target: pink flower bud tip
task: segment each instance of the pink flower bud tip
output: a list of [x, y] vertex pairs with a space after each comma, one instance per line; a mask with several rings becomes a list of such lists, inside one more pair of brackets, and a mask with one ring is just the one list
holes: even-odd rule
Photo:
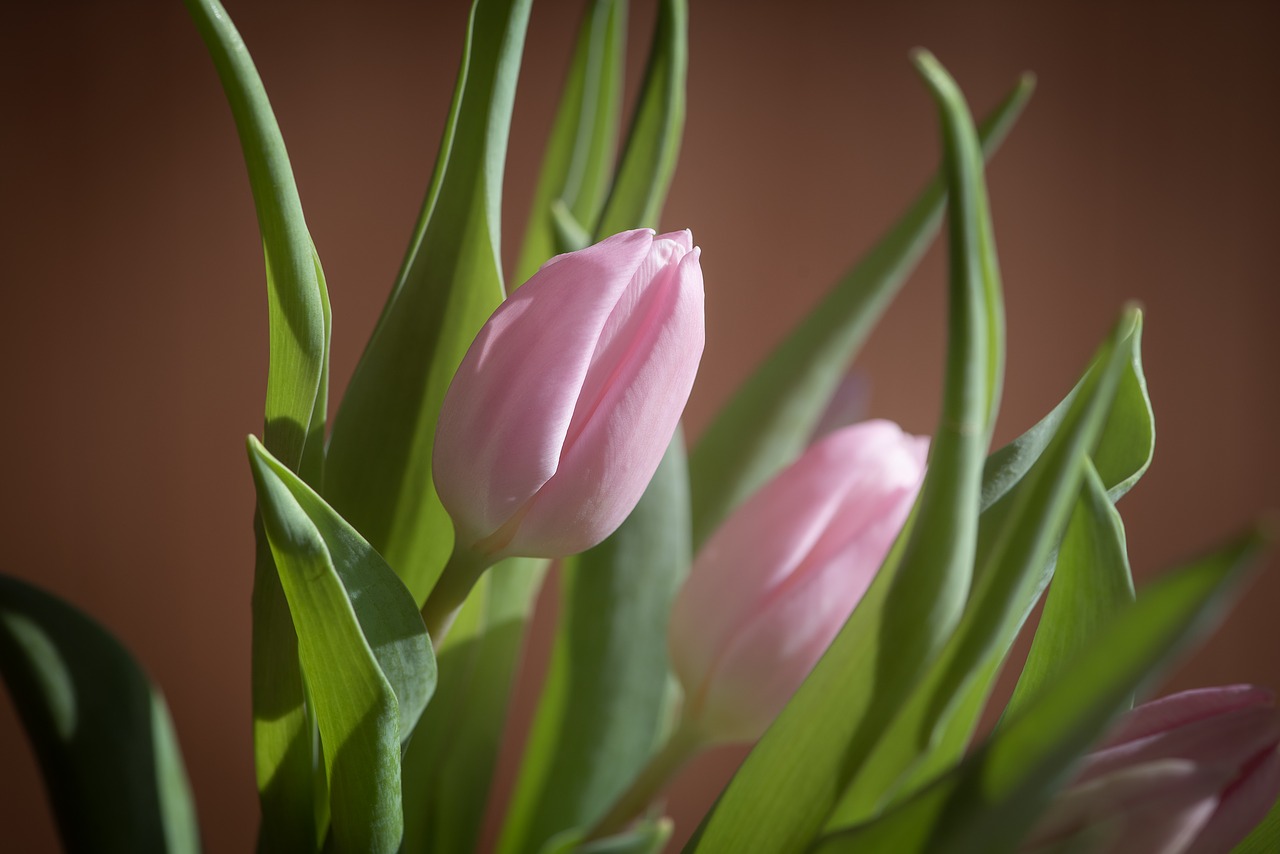
[[929, 440], [909, 435], [889, 421], [870, 421], [835, 431], [819, 441], [733, 513], [706, 543], [675, 603], [668, 633], [673, 666], [685, 690], [685, 716], [712, 741], [749, 741], [758, 738], [801, 683], [838, 632], [873, 579], [910, 511], [923, 477]]
[[703, 283], [698, 250], [689, 230], [656, 236], [649, 228], [620, 233], [590, 247], [552, 258], [492, 314], [468, 350], [444, 399], [433, 452], [434, 482], [462, 546], [493, 557], [518, 555], [560, 558], [595, 546], [618, 527], [638, 502], [672, 437], [690, 393], [704, 345]]
[[1171, 854], [1209, 854], [1229, 851], [1265, 816], [1280, 794], [1280, 717], [1270, 692], [1253, 686], [1239, 685], [1182, 692], [1139, 706], [1123, 717], [1103, 747], [1088, 756], [1073, 782], [1055, 800], [1024, 845], [1023, 852], [1049, 851], [1078, 839], [1089, 839], [1091, 852], [1167, 852]]

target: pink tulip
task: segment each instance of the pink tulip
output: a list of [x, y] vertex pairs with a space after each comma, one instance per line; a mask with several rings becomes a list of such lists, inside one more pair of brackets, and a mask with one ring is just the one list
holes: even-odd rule
[[640, 498], [673, 435], [692, 386], [704, 345], [703, 286], [698, 250], [688, 230], [655, 237], [651, 229], [620, 233], [588, 248], [552, 258], [492, 314], [465, 355], [443, 402], [433, 453], [434, 479], [440, 498], [453, 519], [460, 545], [492, 558], [514, 555], [557, 557], [578, 553], [598, 544], [621, 524]]
[[873, 579], [908, 514], [923, 479], [928, 439], [908, 435], [892, 422], [872, 421], [837, 430], [810, 447], [803, 456], [742, 505], [706, 543], [675, 603], [669, 629], [669, 645], [674, 668], [685, 690], [685, 719], [712, 741], [756, 740], [790, 698], [838, 632]]
[[1242, 685], [1186, 691], [1139, 706], [1123, 718], [1104, 746], [1088, 756], [1072, 784], [1056, 798], [1022, 849], [1026, 852], [1057, 850], [1055, 846], [1087, 838], [1090, 851], [1207, 854], [1230, 851], [1265, 815], [1280, 794], [1280, 714], [1269, 691]]

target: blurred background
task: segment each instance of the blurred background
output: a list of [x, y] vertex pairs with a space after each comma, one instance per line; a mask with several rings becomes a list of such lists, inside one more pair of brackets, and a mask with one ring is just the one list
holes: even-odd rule
[[[1146, 306], [1145, 360], [1159, 429], [1154, 467], [1122, 505], [1139, 582], [1280, 506], [1276, 235], [1280, 172], [1280, 74], [1272, 55], [1280, 8], [1272, 2], [869, 3], [702, 0], [692, 5], [688, 127], [663, 227], [690, 227], [704, 251], [709, 345], [686, 420], [694, 437], [737, 382], [897, 215], [935, 168], [939, 151], [933, 106], [906, 59], [910, 47], [929, 46], [957, 77], [978, 114], [988, 111], [1026, 68], [1038, 73], [1040, 88], [988, 175], [1008, 309], [1008, 366], [998, 443], [1029, 427], [1069, 389], [1126, 299]], [[0, 318], [1, 571], [33, 580], [96, 616], [136, 653], [166, 693], [178, 725], [209, 851], [250, 851], [258, 821], [251, 760], [248, 670], [253, 498], [242, 439], [260, 428], [267, 355], [262, 255], [239, 147], [213, 68], [178, 2], [13, 4], [0, 31]], [[332, 294], [334, 391], [345, 386], [394, 276], [429, 177], [463, 42], [465, 2], [227, 2], [273, 98]], [[929, 433], [936, 417], [943, 347], [944, 271], [936, 247], [886, 317], [858, 361], [870, 385], [869, 413]], [[533, 10], [514, 120], [506, 184], [505, 255], [513, 260], [582, 4], [541, 0]], [[1212, 640], [1173, 675], [1168, 688], [1246, 681], [1280, 687], [1280, 578], [1274, 557]], [[35, 762], [6, 697], [0, 701], [0, 847], [16, 852], [56, 848]], [[677, 831], [686, 835], [742, 753], [724, 750], [698, 760], [675, 787]], [[631, 15], [630, 92], [642, 69], [655, 4], [638, 0]], [[527, 709], [537, 682], [526, 674], [518, 693]]]

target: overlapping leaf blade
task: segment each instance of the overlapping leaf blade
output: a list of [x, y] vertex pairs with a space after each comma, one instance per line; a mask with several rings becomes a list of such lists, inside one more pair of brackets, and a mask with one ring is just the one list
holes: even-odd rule
[[403, 584], [365, 540], [300, 479], [251, 438], [249, 454], [263, 522], [298, 638], [298, 651], [323, 750], [334, 844], [339, 852], [399, 851], [403, 828], [400, 793], [401, 751], [434, 690], [436, 671], [430, 642], [415, 602]]
[[[935, 178], [866, 256], [850, 270], [733, 395], [699, 439], [690, 456], [693, 501], [695, 546], [702, 542], [735, 506], [801, 453], [850, 362], [939, 229], [946, 195], [941, 177]], [[991, 157], [1015, 122], [1033, 91], [1033, 78], [1025, 75], [999, 106], [982, 123], [979, 135], [985, 156]]]
[[[1096, 447], [1128, 360], [1128, 343], [1134, 339], [1138, 321], [1136, 312], [1125, 315], [1098, 355], [1048, 444], [1015, 486], [982, 515], [973, 589], [958, 628], [936, 663], [899, 710], [864, 765], [855, 774], [838, 808], [829, 817], [828, 824], [849, 825], [873, 816], [899, 789], [900, 780], [910, 771], [915, 779], [932, 777], [957, 760], [964, 745], [947, 738], [936, 744], [937, 731], [955, 714], [971, 728], [999, 666], [1032, 604], [1043, 588], [1044, 570], [1067, 522], [1084, 477], [1088, 456]], [[957, 727], [967, 737], [971, 730]]]
[[431, 450], [441, 402], [459, 362], [484, 321], [504, 297], [500, 260], [500, 199], [507, 140], [530, 0], [477, 0], [473, 6], [458, 84], [433, 179], [402, 270], [337, 412], [326, 462], [324, 495], [386, 559], [404, 581], [420, 604], [424, 601], [452, 548], [452, 526], [434, 491], [431, 473]]
[[787, 852], [802, 849], [820, 832], [848, 783], [904, 699], [953, 630], [967, 594], [976, 544], [982, 467], [998, 397], [1003, 354], [1003, 334], [999, 286], [977, 136], [958, 88], [931, 56], [919, 54], [915, 58], [941, 109], [950, 205], [951, 302], [946, 381], [942, 411], [921, 496], [911, 520], [877, 578], [824, 657], [750, 755], [689, 847], [697, 852]]
[[1013, 851], [1077, 759], [1102, 733], [1108, 722], [1126, 706], [1131, 692], [1150, 681], [1183, 649], [1215, 621], [1224, 600], [1266, 543], [1260, 533], [1252, 532], [1218, 552], [1166, 576], [1140, 593], [1135, 603], [1122, 609], [1088, 644], [1055, 682], [1047, 684], [999, 733], [947, 775], [874, 821], [825, 836], [813, 850], [822, 854], [865, 851], [926, 852], [945, 854]]
[[561, 235], [555, 210], [561, 210], [587, 238], [593, 234], [610, 186], [620, 118], [627, 7], [625, 0], [593, 0], [587, 9], [544, 158], [514, 280], [517, 285], [524, 282], [551, 256], [583, 247], [587, 242], [581, 238], [570, 244]]
[[15, 578], [0, 575], [0, 669], [39, 760], [63, 845], [70, 852], [127, 851], [167, 851], [179, 854], [200, 851], [199, 833], [188, 780], [166, 703], [127, 650], [101, 626], [58, 598]]
[[[210, 54], [228, 99], [242, 146], [259, 223], [266, 264], [270, 347], [264, 437], [268, 450], [313, 485], [321, 481], [327, 400], [330, 309], [324, 278], [305, 221], [283, 139], [261, 81], [244, 44], [218, 0], [187, 0], [187, 5]], [[311, 730], [303, 710], [303, 687], [297, 661], [296, 641], [269, 549], [260, 536], [256, 550], [253, 604], [253, 683], [255, 764], [262, 809], [261, 841], [267, 848], [305, 850], [318, 844], [313, 828], [324, 821], [312, 798]]]

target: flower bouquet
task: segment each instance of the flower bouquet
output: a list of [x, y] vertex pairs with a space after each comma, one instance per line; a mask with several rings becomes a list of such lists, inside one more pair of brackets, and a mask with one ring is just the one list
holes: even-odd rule
[[[1248, 685], [1207, 688], [1143, 702], [1155, 679], [1215, 621], [1268, 539], [1254, 529], [1134, 592], [1117, 503], [1149, 467], [1155, 432], [1140, 353], [1142, 313], [1127, 306], [1060, 403], [1010, 444], [991, 449], [1004, 364], [1003, 300], [983, 168], [1032, 93], [1028, 76], [978, 125], [949, 73], [924, 50], [911, 56], [939, 111], [942, 170], [866, 255], [745, 381], [692, 445], [680, 428], [706, 340], [701, 253], [691, 230], [656, 232], [683, 131], [687, 4], [662, 0], [634, 111], [621, 138], [623, 2], [588, 2], [515, 271], [506, 277], [500, 259], [501, 181], [530, 0], [476, 0], [437, 164], [404, 261], [352, 380], [333, 407], [329, 398], [330, 301], [280, 132], [248, 51], [218, 0], [187, 0], [229, 101], [243, 150], [266, 259], [270, 352], [263, 434], [246, 442], [257, 507], [252, 622], [253, 749], [260, 806], [259, 849], [268, 852], [660, 852], [673, 837], [663, 792], [685, 762], [715, 744], [752, 744], [750, 754], [683, 847], [688, 852], [1276, 851], [1280, 844], [1280, 715], [1269, 692]], [[0, 577], [0, 669], [37, 752], [65, 846], [74, 851], [197, 851], [201, 834], [174, 728], [161, 694], [120, 644], [90, 618], [25, 581]], [[944, 388], [936, 430], [927, 438], [850, 414], [846, 367], [945, 220], [950, 263]], [[559, 607], [551, 657], [509, 799], [493, 807], [499, 748], [536, 594], [552, 579]], [[1043, 608], [1010, 697], [994, 688], [1036, 606]], [[486, 845], [486, 813], [500, 815]]]

